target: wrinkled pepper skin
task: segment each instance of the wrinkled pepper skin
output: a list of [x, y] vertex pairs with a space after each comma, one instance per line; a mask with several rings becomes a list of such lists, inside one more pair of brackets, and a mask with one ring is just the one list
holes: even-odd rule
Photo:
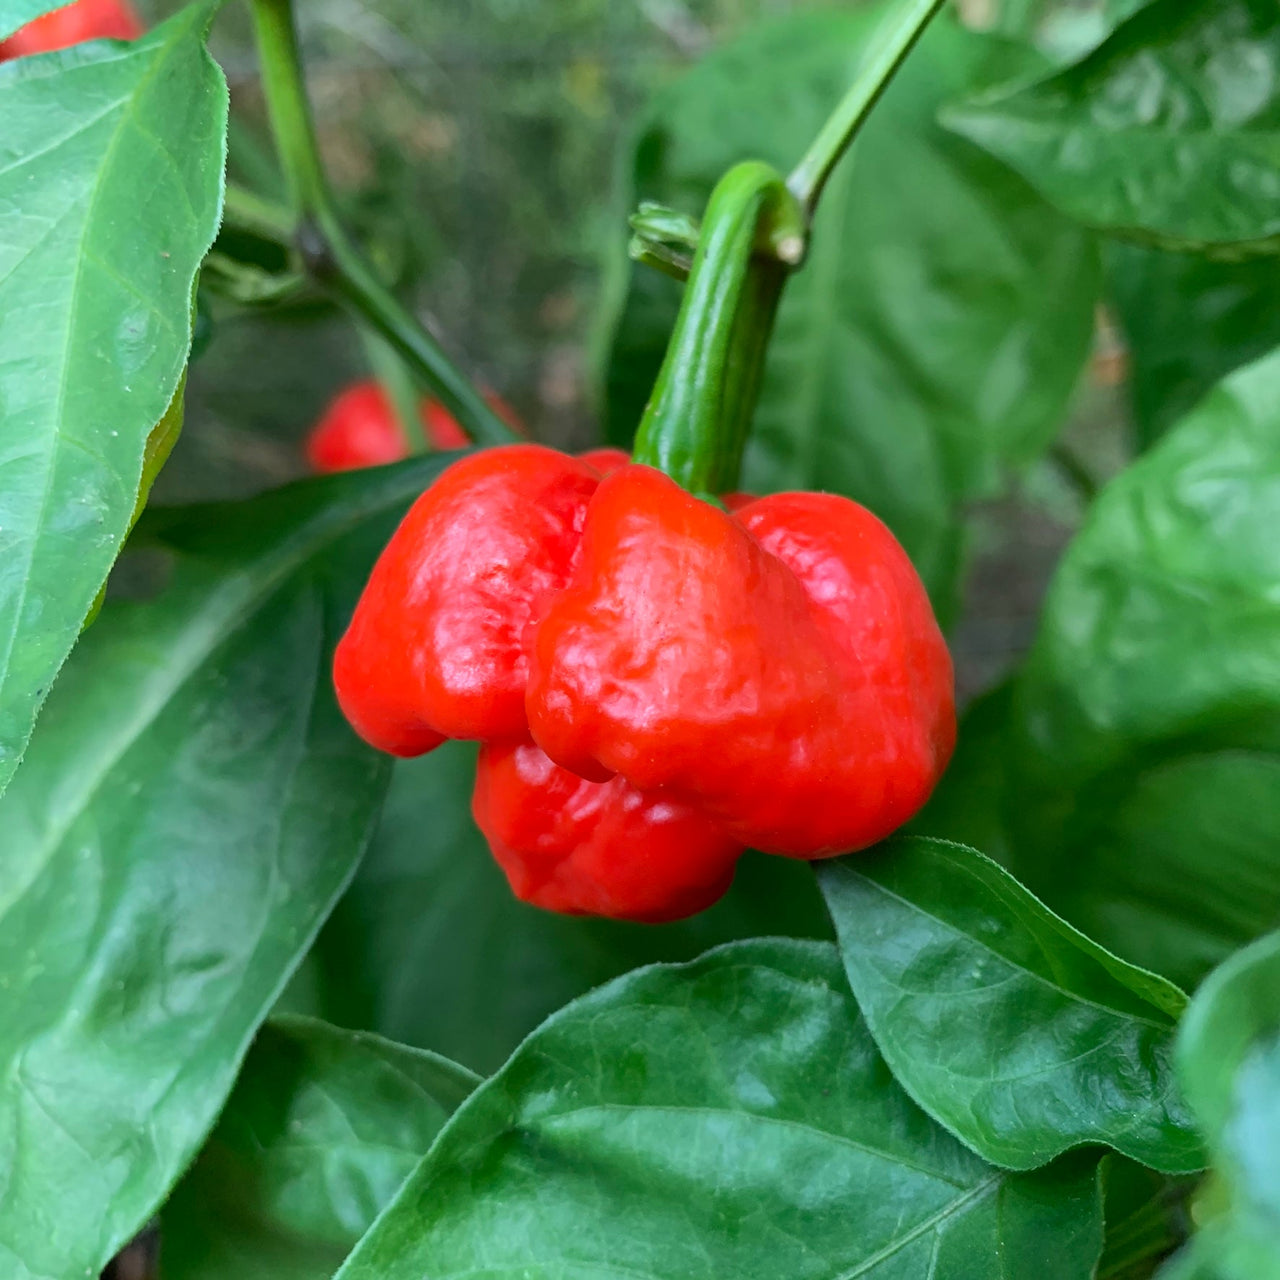
[[[329, 404], [305, 441], [305, 453], [313, 472], [332, 473], [397, 462], [409, 457], [411, 448], [402, 431], [391, 399], [376, 380], [363, 380], [346, 387]], [[436, 400], [423, 396], [418, 408], [428, 444], [437, 451], [465, 448], [471, 441], [452, 414]], [[519, 426], [513, 411], [494, 393], [485, 397], [508, 425]]]
[[18, 58], [65, 48], [90, 40], [108, 38], [131, 40], [141, 36], [146, 29], [127, 0], [78, 0], [71, 4], [33, 20], [0, 44], [0, 61]]
[[742, 848], [714, 822], [690, 807], [666, 798], [642, 793], [617, 775], [603, 783], [587, 781], [554, 764], [534, 743], [489, 742], [480, 750], [471, 812], [518, 898], [548, 910], [660, 923], [695, 914], [717, 901], [729, 886]]
[[[553, 908], [648, 920], [675, 917], [706, 905], [737, 851], [748, 846], [787, 856], [812, 859], [865, 847], [895, 830], [923, 805], [950, 757], [955, 731], [951, 660], [915, 570], [890, 532], [858, 503], [830, 494], [734, 495], [725, 510], [694, 497], [655, 469], [624, 463], [614, 450], [598, 467], [535, 445], [515, 445], [475, 454], [450, 466], [415, 504], [379, 560], [335, 658], [335, 683], [344, 712], [368, 742], [398, 755], [419, 754], [451, 736], [484, 741], [475, 814], [518, 894]], [[655, 852], [640, 895], [634, 874], [640, 841], [629, 833], [654, 827]], [[584, 817], [553, 821], [565, 804]]]
[[585, 777], [621, 774], [644, 792], [662, 788], [716, 819], [743, 844], [771, 853], [810, 858], [866, 847], [904, 823], [923, 805], [951, 754], [954, 736], [951, 663], [923, 589], [909, 560], [885, 526], [858, 504], [833, 494], [793, 493], [758, 499], [730, 516], [688, 494], [658, 471], [633, 465], [603, 482], [592, 502], [573, 579], [550, 603], [532, 636], [525, 708], [532, 736], [554, 761]]

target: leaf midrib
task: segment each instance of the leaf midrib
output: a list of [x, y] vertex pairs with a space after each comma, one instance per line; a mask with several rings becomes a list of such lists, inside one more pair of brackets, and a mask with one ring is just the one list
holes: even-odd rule
[[736, 1118], [755, 1124], [791, 1129], [819, 1139], [849, 1148], [943, 1184], [967, 1191], [968, 1187], [946, 1173], [920, 1164], [895, 1152], [888, 1152], [856, 1139], [791, 1118], [765, 1115], [752, 1111], [705, 1105], [701, 1106], [658, 1103], [634, 1103], [614, 1102], [585, 1105], [537, 1117], [518, 1127], [533, 1129], [554, 1127], [556, 1122], [572, 1120], [585, 1115], [602, 1112], [639, 1113], [637, 1112]]

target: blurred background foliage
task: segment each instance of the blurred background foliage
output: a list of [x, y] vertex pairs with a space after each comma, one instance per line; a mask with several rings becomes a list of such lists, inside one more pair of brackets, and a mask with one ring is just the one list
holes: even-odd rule
[[[591, 360], [608, 257], [625, 242], [625, 209], [619, 206], [615, 173], [636, 114], [652, 92], [757, 16], [798, 7], [780, 0], [640, 0], [636, 4], [597, 0], [484, 0], [478, 3], [422, 3], [418, 0], [313, 0], [300, 9], [309, 81], [329, 172], [372, 251], [464, 367], [511, 402], [535, 436], [557, 444], [586, 445], [598, 437]], [[194, 373], [189, 399], [188, 466], [170, 470], [168, 496], [186, 498], [189, 485], [238, 490], [248, 474], [269, 471], [274, 479], [299, 472], [297, 443], [329, 393], [368, 367], [348, 322], [326, 311], [295, 330], [296, 307], [268, 316], [219, 307], [216, 341]], [[218, 26], [213, 51], [228, 73], [238, 122], [231, 144], [231, 175], [259, 187], [274, 180], [246, 15], [232, 6]]]

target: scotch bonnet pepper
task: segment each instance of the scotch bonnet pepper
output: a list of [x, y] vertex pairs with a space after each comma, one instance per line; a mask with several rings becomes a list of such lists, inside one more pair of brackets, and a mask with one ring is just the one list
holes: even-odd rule
[[642, 920], [674, 919], [706, 907], [724, 891], [743, 848], [808, 860], [864, 848], [906, 822], [925, 802], [951, 755], [955, 731], [951, 661], [920, 580], [900, 545], [877, 518], [850, 499], [823, 493], [785, 493], [753, 500], [735, 496], [722, 507], [692, 495], [661, 472], [612, 451], [577, 459], [538, 445], [489, 449], [454, 462], [417, 501], [382, 554], [336, 653], [335, 684], [344, 713], [368, 743], [399, 756], [421, 755], [451, 737], [482, 741], [472, 811], [519, 897], [552, 909]]

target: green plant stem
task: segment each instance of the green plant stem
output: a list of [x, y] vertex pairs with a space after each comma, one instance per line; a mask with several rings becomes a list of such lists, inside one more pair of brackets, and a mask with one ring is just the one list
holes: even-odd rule
[[895, 73], [945, 0], [899, 0], [869, 41], [867, 53], [850, 88], [788, 178], [787, 185], [810, 217], [832, 170], [863, 124]]
[[708, 498], [735, 488], [759, 388], [768, 340], [788, 272], [804, 259], [810, 221], [829, 175], [943, 0], [900, 0], [875, 34], [854, 82], [785, 183], [769, 166], [751, 161], [731, 168], [714, 189], [699, 231], [694, 222], [659, 206], [645, 205], [633, 216], [632, 256], [678, 277], [684, 271], [684, 256], [694, 235], [698, 241], [682, 303], [661, 370], [637, 432], [634, 460], [658, 467], [695, 493]]
[[790, 268], [777, 258], [763, 258], [755, 262], [745, 284], [730, 348], [730, 372], [724, 416], [732, 431], [730, 449], [733, 468], [720, 492], [727, 492], [737, 487], [742, 458], [750, 432], [763, 376], [768, 345], [777, 311]]
[[311, 276], [384, 337], [478, 444], [508, 443], [516, 438], [465, 376], [451, 362], [433, 338], [386, 287], [353, 242], [338, 217], [321, 162], [304, 81], [291, 0], [250, 0], [269, 116], [297, 217], [295, 243]]
[[637, 433], [634, 460], [660, 468], [692, 492], [710, 497], [735, 488], [770, 330], [787, 269], [777, 246], [789, 246], [783, 257], [803, 241], [803, 214], [774, 169], [756, 161], [736, 165], [721, 179], [711, 196], [683, 300], [659, 375]]

